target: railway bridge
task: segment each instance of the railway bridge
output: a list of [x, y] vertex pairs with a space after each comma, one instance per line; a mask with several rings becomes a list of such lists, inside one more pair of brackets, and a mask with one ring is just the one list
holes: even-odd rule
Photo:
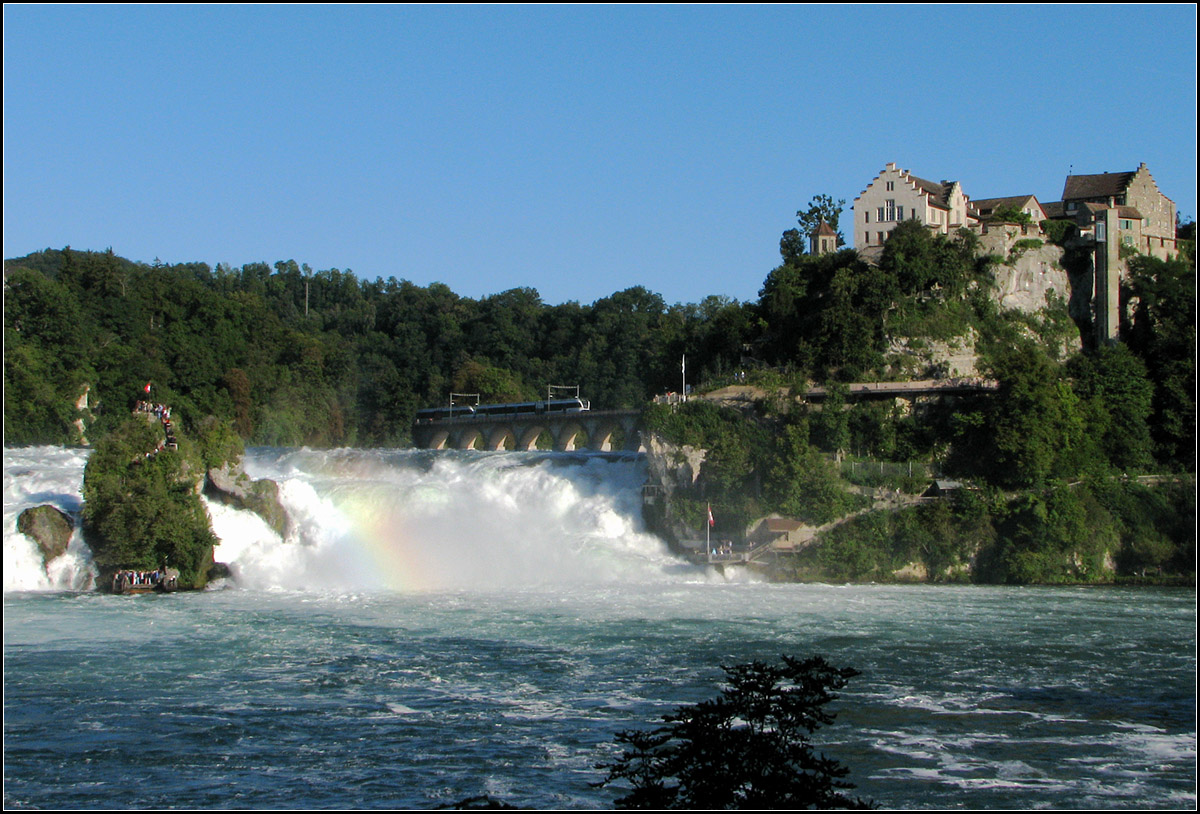
[[530, 451], [536, 449], [538, 438], [545, 433], [552, 438], [554, 451], [571, 451], [576, 449], [576, 439], [585, 438], [584, 448], [594, 451], [626, 450], [635, 451], [641, 449], [640, 410], [589, 410], [573, 412], [469, 417], [462, 416], [432, 421], [418, 421], [412, 428], [413, 441], [416, 446], [429, 449], [469, 449]]

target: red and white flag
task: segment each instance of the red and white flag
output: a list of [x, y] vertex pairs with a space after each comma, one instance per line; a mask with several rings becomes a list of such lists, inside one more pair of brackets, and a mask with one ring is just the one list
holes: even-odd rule
[[715, 521], [711, 510], [711, 506], [709, 503], [707, 513], [709, 526], [711, 527], [715, 525]]
[[144, 389], [147, 395], [150, 393], [151, 389], [151, 383], [149, 382], [145, 385]]

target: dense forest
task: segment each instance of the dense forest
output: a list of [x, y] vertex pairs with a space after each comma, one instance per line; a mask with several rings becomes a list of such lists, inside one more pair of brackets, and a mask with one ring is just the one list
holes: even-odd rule
[[[801, 251], [793, 229], [781, 240], [782, 263], [766, 275], [758, 300], [742, 303], [714, 295], [697, 304], [666, 304], [660, 295], [637, 286], [591, 303], [545, 304], [533, 289], [514, 289], [477, 300], [459, 296], [442, 283], [421, 286], [394, 278], [365, 280], [338, 268], [316, 272], [291, 260], [240, 266], [130, 262], [114, 253], [48, 249], [5, 262], [5, 444], [78, 444], [80, 419], [90, 442], [118, 428], [149, 381], [154, 401], [169, 404], [186, 432], [213, 415], [251, 445], [404, 446], [417, 408], [444, 404], [449, 392], [479, 393], [485, 402], [544, 398], [547, 385], [578, 385], [595, 408], [646, 407], [654, 395], [679, 388], [681, 356], [687, 355], [688, 381], [710, 387], [737, 380], [758, 384], [765, 392], [798, 393], [818, 382], [831, 387], [824, 410], [765, 401], [756, 423], [699, 404], [682, 411], [650, 410], [646, 423], [668, 437], [710, 449], [699, 487], [735, 523], [776, 510], [817, 524], [859, 508], [829, 460], [919, 461], [992, 490], [1041, 490], [1029, 517], [1044, 519], [1064, 483], [1140, 474], [1187, 474], [1195, 472], [1195, 243], [1176, 259], [1130, 256], [1123, 288], [1122, 342], [1090, 347], [1091, 326], [1058, 297], [1034, 314], [999, 309], [992, 280], [1000, 258], [984, 255], [969, 231], [947, 238], [910, 221], [895, 228], [877, 263], [867, 263], [852, 249], [814, 257]], [[944, 370], [914, 370], [897, 360], [897, 341], [915, 344], [972, 335], [981, 371], [999, 382], [999, 392], [907, 409], [895, 402], [846, 403], [841, 383], [943, 376]], [[1178, 559], [1174, 544], [1149, 560]], [[1124, 499], [1098, 487], [1114, 506]], [[86, 388], [87, 408], [76, 407]]]
[[679, 386], [679, 359], [686, 351], [691, 369], [718, 375], [733, 368], [752, 332], [753, 308], [714, 296], [699, 305], [666, 306], [659, 295], [634, 287], [590, 304], [545, 305], [533, 289], [515, 289], [478, 300], [461, 297], [440, 283], [423, 287], [394, 279], [365, 281], [336, 269], [315, 272], [292, 261], [210, 269], [206, 264], [148, 265], [129, 262], [111, 252], [77, 252], [69, 248], [40, 252], [5, 263], [5, 444], [77, 443], [75, 406], [82, 388], [89, 385], [89, 438], [105, 433], [126, 415], [147, 382], [153, 382], [155, 400], [171, 404], [186, 429], [208, 414], [230, 419], [246, 442], [265, 445], [368, 446], [404, 445], [416, 409], [444, 403], [450, 391], [479, 393], [486, 402], [542, 398], [549, 384], [578, 385], [596, 407], [637, 406], [665, 388]]
[[[485, 401], [541, 398], [548, 384], [577, 385], [596, 408], [636, 407], [680, 384], [680, 358], [687, 354], [689, 381], [719, 383], [742, 371], [800, 382], [887, 380], [912, 375], [894, 366], [887, 350], [896, 337], [939, 339], [976, 331], [983, 367], [1004, 383], [1002, 397], [952, 416], [900, 417], [866, 406], [836, 429], [816, 428], [818, 445], [896, 461], [940, 455], [968, 474], [984, 460], [997, 479], [1012, 486], [1065, 474], [1100, 459], [1122, 470], [1194, 471], [1195, 261], [1133, 257], [1124, 300], [1132, 305], [1123, 343], [1059, 359], [1063, 338], [1091, 337], [1090, 327], [1072, 322], [1063, 303], [1052, 303], [1037, 317], [998, 310], [989, 288], [991, 258], [978, 254], [969, 237], [933, 236], [913, 222], [895, 230], [878, 265], [866, 264], [851, 250], [815, 257], [781, 246], [786, 261], [767, 275], [758, 301], [741, 303], [714, 295], [697, 304], [667, 305], [659, 295], [637, 286], [591, 303], [544, 304], [533, 289], [515, 289], [477, 300], [459, 296], [441, 283], [423, 287], [396, 278], [365, 280], [337, 269], [315, 272], [292, 261], [231, 266], [138, 264], [108, 252], [47, 250], [5, 262], [5, 444], [77, 443], [78, 396], [88, 386], [87, 435], [94, 439], [123, 419], [147, 382], [153, 383], [155, 400], [171, 404], [186, 430], [208, 415], [230, 420], [247, 444], [404, 446], [416, 409], [444, 403], [450, 391], [479, 393]], [[996, 444], [996, 459], [982, 457], [979, 444]]]

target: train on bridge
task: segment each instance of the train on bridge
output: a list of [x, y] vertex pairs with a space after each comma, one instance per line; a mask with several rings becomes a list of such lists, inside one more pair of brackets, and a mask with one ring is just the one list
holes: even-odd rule
[[570, 398], [530, 402], [475, 405], [452, 405], [444, 407], [422, 409], [416, 412], [415, 419], [416, 424], [426, 424], [457, 419], [484, 418], [488, 419], [577, 413], [590, 411], [590, 401], [586, 399]]

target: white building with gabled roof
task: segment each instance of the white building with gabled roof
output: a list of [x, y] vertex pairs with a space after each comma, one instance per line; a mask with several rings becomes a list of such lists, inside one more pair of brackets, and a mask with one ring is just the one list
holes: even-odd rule
[[884, 169], [853, 202], [855, 248], [861, 251], [881, 248], [887, 237], [899, 222], [909, 219], [916, 219], [933, 230], [945, 234], [978, 222], [969, 199], [957, 181], [932, 182], [913, 175], [906, 170], [899, 169], [894, 162], [887, 164]]

